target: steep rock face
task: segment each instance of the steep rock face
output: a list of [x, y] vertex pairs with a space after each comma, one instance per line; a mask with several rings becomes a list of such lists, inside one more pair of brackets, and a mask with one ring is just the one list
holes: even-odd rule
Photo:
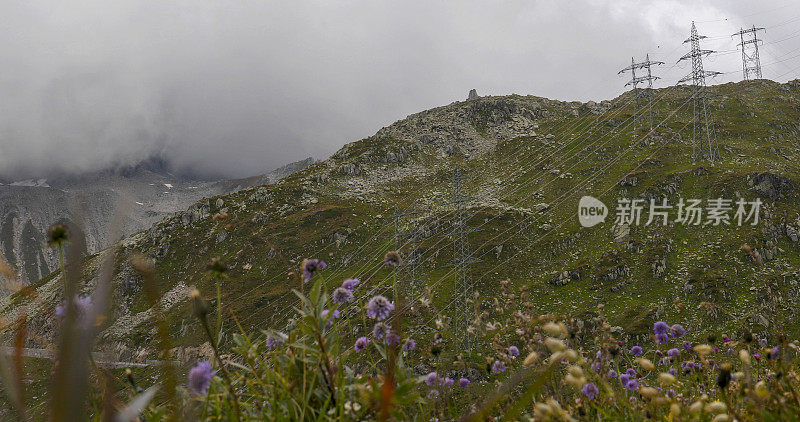
[[112, 220], [121, 199], [125, 198], [130, 205], [130, 209], [120, 210], [126, 217], [122, 235], [128, 235], [147, 228], [178, 211], [183, 210], [203, 198], [236, 191], [250, 186], [274, 183], [281, 178], [307, 167], [315, 162], [312, 157], [282, 167], [269, 173], [244, 179], [209, 182], [186, 180], [171, 175], [164, 171], [142, 167], [129, 170], [82, 175], [51, 181], [42, 180], [15, 182], [0, 186], [0, 250], [3, 256], [18, 272], [24, 282], [34, 282], [57, 268], [58, 260], [54, 250], [45, 246], [46, 231], [52, 224], [68, 222], [74, 211], [84, 215], [87, 252], [93, 253], [109, 246]]

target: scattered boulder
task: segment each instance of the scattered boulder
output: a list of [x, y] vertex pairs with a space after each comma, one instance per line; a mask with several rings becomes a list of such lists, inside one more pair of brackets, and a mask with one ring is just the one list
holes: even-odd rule
[[666, 258], [662, 258], [654, 261], [651, 265], [652, 272], [654, 278], [661, 278], [664, 276], [666, 269]]
[[471, 89], [468, 94], [467, 101], [474, 100], [480, 98], [480, 97], [477, 93], [476, 89]]
[[615, 224], [611, 229], [611, 233], [613, 237], [615, 242], [623, 242], [629, 237], [630, 233], [630, 226], [627, 222], [623, 224]]
[[557, 286], [563, 286], [567, 284], [572, 280], [576, 280], [580, 278], [580, 274], [576, 272], [572, 271], [562, 271], [547, 281], [551, 284]]
[[605, 274], [600, 277], [601, 280], [606, 281], [614, 281], [622, 278], [628, 275], [630, 271], [629, 267], [625, 265], [620, 265], [613, 267]]
[[763, 197], [773, 200], [785, 198], [794, 190], [794, 184], [789, 180], [778, 175], [768, 172], [755, 173], [748, 176], [748, 184], [753, 192]]
[[353, 163], [347, 163], [339, 168], [339, 173], [343, 175], [349, 176], [353, 176], [360, 175], [362, 172], [361, 168], [357, 164]]

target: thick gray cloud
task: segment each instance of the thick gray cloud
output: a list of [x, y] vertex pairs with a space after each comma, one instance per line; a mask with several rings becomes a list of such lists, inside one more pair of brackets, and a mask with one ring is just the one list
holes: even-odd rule
[[[617, 71], [646, 52], [668, 64], [657, 71], [664, 78], [657, 86], [671, 85], [690, 69], [687, 64], [672, 65], [689, 47], [682, 45], [693, 19], [709, 38], [703, 46], [729, 52], [709, 59], [706, 68], [727, 72], [718, 82], [741, 79], [740, 58], [730, 34], [747, 25], [767, 26], [766, 42], [792, 37], [800, 25], [800, 5], [796, 1], [598, 0], [476, 1], [248, 1], [52, 0], [0, 1], [0, 141], [0, 178], [32, 177], [54, 171], [85, 171], [138, 160], [161, 151], [185, 171], [210, 176], [247, 176], [311, 155], [321, 159], [347, 142], [373, 134], [377, 129], [414, 112], [465, 98], [468, 89], [476, 88], [480, 94], [531, 94], [563, 99], [608, 99], [622, 93], [625, 80]], [[766, 77], [783, 80], [796, 77], [799, 36], [763, 46], [761, 54]]]

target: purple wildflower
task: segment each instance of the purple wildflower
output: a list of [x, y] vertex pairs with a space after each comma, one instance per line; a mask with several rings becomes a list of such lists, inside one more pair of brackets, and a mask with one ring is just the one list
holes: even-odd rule
[[636, 376], [637, 374], [636, 370], [632, 368], [628, 368], [626, 371], [627, 374], [632, 377]]
[[684, 327], [680, 324], [673, 324], [670, 329], [673, 337], [676, 337], [674, 338], [680, 337], [684, 335], [686, 331]]
[[642, 354], [643, 352], [643, 351], [642, 347], [637, 345], [638, 346], [633, 346], [630, 351], [631, 354], [635, 356], [638, 356]]
[[503, 361], [495, 360], [493, 364], [492, 365], [492, 371], [495, 373], [500, 373], [505, 371], [506, 367], [505, 363]]
[[592, 363], [591, 368], [594, 372], [600, 372], [601, 368], [602, 370], [602, 365], [601, 361], [597, 360]]
[[275, 335], [271, 335], [267, 337], [265, 341], [265, 345], [268, 349], [272, 350], [284, 344], [287, 337], [285, 333], [279, 332]]
[[382, 320], [388, 317], [395, 307], [388, 299], [381, 295], [377, 295], [370, 300], [367, 305], [367, 316], [378, 320]]
[[668, 338], [669, 339], [667, 334], [655, 334], [655, 339], [658, 344], [664, 344], [668, 342]]
[[667, 351], [668, 356], [671, 358], [675, 358], [679, 356], [680, 354], [680, 350], [676, 348], [672, 348]]
[[639, 385], [639, 381], [635, 379], [631, 379], [625, 384], [625, 388], [630, 391], [635, 391], [638, 389]]
[[454, 383], [455, 381], [451, 378], [446, 376], [442, 382], [442, 386], [443, 385], [446, 387], [451, 387]]
[[428, 393], [427, 397], [430, 399], [434, 399], [438, 397], [439, 395], [439, 391], [435, 389], [431, 389]]
[[662, 334], [666, 334], [669, 328], [669, 326], [666, 322], [662, 321], [657, 321], [654, 325], [653, 329], [655, 334], [657, 335]]
[[595, 384], [591, 383], [587, 383], [583, 385], [582, 390], [583, 394], [588, 398], [592, 400], [596, 397], [599, 392], [598, 388]]
[[776, 346], [770, 350], [767, 351], [767, 355], [769, 359], [776, 359], [778, 356], [780, 351], [780, 347], [778, 346]]
[[507, 353], [509, 357], [514, 358], [519, 356], [520, 354], [519, 349], [515, 346], [512, 345], [507, 348]]
[[384, 340], [387, 345], [392, 347], [397, 346], [400, 342], [400, 337], [394, 332], [388, 332], [386, 335], [385, 340]]
[[332, 295], [332, 301], [337, 304], [341, 304], [352, 301], [353, 297], [352, 290], [342, 287], [338, 287], [340, 288], [335, 289]]
[[670, 368], [668, 371], [668, 373], [674, 376], [677, 376], [677, 370], [674, 368]]
[[377, 338], [382, 338], [388, 334], [390, 332], [391, 328], [389, 325], [383, 322], [379, 322], [374, 325], [373, 330], [373, 336]]
[[459, 384], [461, 388], [465, 388], [470, 384], [470, 380], [466, 378], [463, 377], [459, 379]]
[[323, 320], [328, 318], [329, 313], [331, 315], [329, 320], [328, 320], [326, 324], [326, 328], [328, 328], [333, 325], [333, 320], [339, 318], [341, 314], [339, 310], [335, 310], [331, 313], [328, 309], [325, 309], [321, 312], [321, 316]]
[[760, 338], [760, 344], [762, 345], [766, 345], [768, 341], [766, 338], [762, 338], [761, 340]]
[[198, 395], [205, 395], [209, 387], [212, 378], [217, 371], [212, 369], [211, 363], [207, 361], [199, 361], [197, 365], [190, 370], [188, 377], [188, 386], [191, 391]]
[[684, 341], [683, 344], [683, 346], [684, 350], [688, 351], [691, 350], [692, 346], [692, 343], [688, 341]]
[[618, 375], [616, 371], [612, 369], [607, 373], [607, 377], [610, 378], [616, 378]]
[[353, 291], [355, 287], [360, 281], [359, 279], [353, 278], [348, 278], [342, 283], [341, 287], [351, 291]]
[[410, 339], [410, 338], [404, 343], [403, 348], [403, 350], [408, 351], [414, 350], [416, 346], [416, 343], [414, 339]]
[[[83, 296], [75, 295], [73, 300], [77, 311], [77, 319], [81, 321], [83, 325], [88, 325], [88, 318], [92, 308], [91, 296]], [[66, 312], [67, 306], [65, 302], [64, 304], [56, 306], [55, 310], [55, 314], [58, 318], [62, 318], [66, 317]]]
[[304, 282], [308, 282], [318, 270], [327, 268], [327, 265], [324, 261], [317, 259], [305, 259], [302, 264], [301, 268], [304, 276]]
[[425, 383], [429, 386], [437, 385], [440, 381], [440, 379], [438, 373], [434, 372], [430, 372], [426, 377], [425, 379]]
[[362, 336], [357, 339], [354, 346], [354, 349], [358, 354], [366, 349], [369, 342], [369, 338]]
[[630, 381], [631, 377], [629, 374], [625, 373], [624, 373], [619, 376], [620, 381], [624, 388], [624, 386], [626, 386], [629, 381]]

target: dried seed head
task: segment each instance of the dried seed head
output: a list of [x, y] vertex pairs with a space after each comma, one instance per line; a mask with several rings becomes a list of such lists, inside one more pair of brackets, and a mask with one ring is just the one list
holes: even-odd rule
[[530, 352], [524, 360], [523, 363], [524, 366], [531, 366], [539, 360], [539, 354], [535, 352]]
[[201, 319], [205, 319], [209, 311], [208, 303], [201, 297], [200, 293], [196, 288], [189, 294], [193, 301], [193, 306], [194, 312], [197, 317]]
[[384, 264], [388, 266], [395, 267], [397, 267], [402, 264], [402, 259], [399, 253], [394, 251], [389, 251], [391, 252], [387, 252], [384, 258]]
[[751, 360], [749, 352], [745, 349], [741, 349], [739, 352], [739, 357], [742, 362], [743, 363], [747, 365], [751, 365]]
[[675, 376], [671, 374], [667, 373], [661, 373], [658, 378], [659, 382], [662, 386], [668, 386], [673, 384], [676, 380]]
[[766, 383], [764, 380], [760, 380], [762, 381], [757, 382], [754, 388], [754, 390], [756, 394], [759, 398], [763, 400], [767, 398], [768, 397], [770, 393]]
[[63, 224], [55, 224], [49, 228], [48, 233], [48, 246], [52, 246], [51, 247], [60, 245], [68, 241], [69, 237], [67, 226]]
[[642, 396], [647, 399], [652, 399], [659, 395], [659, 391], [653, 387], [649, 387], [643, 386], [644, 387], [640, 387], [639, 391]]
[[724, 402], [718, 401], [714, 401], [710, 403], [708, 403], [705, 407], [705, 411], [712, 414], [719, 414], [727, 412], [727, 407]]
[[655, 368], [654, 364], [649, 360], [645, 358], [639, 358], [638, 360], [637, 358], [637, 362], [644, 370], [651, 371], [655, 369]]
[[586, 380], [584, 377], [580, 376], [581, 377], [576, 377], [571, 374], [567, 374], [564, 379], [564, 382], [568, 385], [572, 386], [577, 389], [579, 389], [585, 384]]
[[543, 327], [543, 331], [552, 337], [560, 337], [564, 335], [564, 331], [562, 330], [562, 326], [554, 322], [547, 322]]
[[207, 269], [216, 275], [220, 275], [227, 271], [228, 267], [220, 258], [216, 257], [211, 259], [207, 265]]
[[704, 344], [698, 344], [700, 345], [696, 345], [693, 349], [696, 353], [702, 357], [703, 357], [711, 353], [712, 349], [710, 345]]
[[544, 342], [545, 346], [552, 352], [558, 352], [566, 350], [566, 346], [563, 341], [552, 337], [547, 337]]
[[575, 377], [583, 377], [584, 375], [582, 368], [576, 365], [572, 365], [568, 368], [568, 372]]
[[145, 276], [150, 276], [154, 274], [155, 270], [153, 260], [141, 254], [135, 254], [130, 257], [130, 262], [135, 271], [137, 271], [140, 275]]

